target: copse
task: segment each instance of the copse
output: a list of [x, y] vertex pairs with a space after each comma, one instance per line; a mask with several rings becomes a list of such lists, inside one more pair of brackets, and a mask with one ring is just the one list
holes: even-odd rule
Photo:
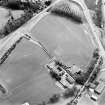
[[[74, 74], [76, 83], [79, 84], [84, 85], [84, 84], [87, 80], [90, 75], [94, 69], [95, 68], [96, 70], [96, 71], [93, 76], [92, 78], [94, 77], [95, 80], [95, 76], [96, 77], [98, 72], [99, 72], [101, 64], [100, 66], [101, 63], [102, 65], [102, 61], [100, 61], [99, 66], [98, 64], [98, 68], [97, 66], [96, 69], [95, 67], [96, 65], [100, 56], [99, 55], [99, 50], [97, 49], [95, 49], [93, 53], [92, 59], [91, 60], [88, 66], [86, 71], [82, 72], [79, 74], [78, 72]], [[92, 79], [92, 80], [93, 80], [94, 79]]]
[[84, 15], [82, 10], [80, 6], [77, 4], [68, 0], [64, 0], [64, 1], [59, 2], [59, 4], [57, 4], [53, 7], [51, 8], [51, 12], [56, 15], [64, 17], [68, 19], [71, 19], [73, 22], [80, 23], [80, 24], [83, 23]]

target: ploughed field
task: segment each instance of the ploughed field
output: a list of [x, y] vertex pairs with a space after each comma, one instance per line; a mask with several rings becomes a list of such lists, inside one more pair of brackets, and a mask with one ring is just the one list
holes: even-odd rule
[[[45, 53], [36, 45], [29, 42], [25, 39], [22, 39], [22, 40], [4, 63], [1, 65], [0, 70], [0, 77], [9, 92], [9, 95], [0, 100], [7, 100], [13, 104], [18, 103], [22, 103], [26, 101], [31, 102], [29, 103], [36, 104], [41, 102], [44, 100], [48, 100], [48, 98], [52, 96], [54, 93], [61, 92], [61, 91], [54, 83], [48, 74], [46, 67], [45, 69], [45, 64], [47, 64], [48, 60], [48, 59]], [[94, 48], [89, 36], [91, 33], [87, 27], [87, 26], [84, 22], [84, 25], [78, 24], [67, 19], [56, 16], [50, 14], [44, 18], [33, 28], [31, 32], [33, 37], [34, 37], [41, 41], [43, 44], [52, 55], [63, 60], [64, 63], [70, 65], [75, 64], [85, 69], [91, 58]]]

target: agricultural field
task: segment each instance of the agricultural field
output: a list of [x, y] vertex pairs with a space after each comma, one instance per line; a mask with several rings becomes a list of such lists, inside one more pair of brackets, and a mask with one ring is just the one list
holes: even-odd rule
[[7, 14], [8, 16], [8, 11], [5, 9], [1, 7], [0, 10], [0, 29], [3, 27], [8, 20]]
[[[0, 29], [4, 28], [3, 27], [7, 22], [10, 17], [9, 14], [9, 10], [2, 7], [0, 7]], [[12, 13], [14, 18], [16, 19], [20, 17], [21, 15], [21, 14], [25, 13], [21, 10], [14, 10], [10, 12]]]
[[[0, 68], [0, 79], [5, 82], [4, 83], [6, 87], [10, 94], [6, 97], [0, 99], [1, 103], [0, 105], [20, 105], [21, 103], [28, 102], [32, 105], [38, 105], [36, 104], [43, 102], [41, 101], [46, 101], [55, 93], [60, 93], [61, 91], [54, 83], [54, 82], [48, 74], [47, 70], [45, 66], [48, 62], [49, 61], [46, 55], [38, 46], [33, 44], [25, 39], [23, 39], [17, 46], [10, 56], [9, 57]], [[75, 23], [68, 19], [50, 14], [44, 18], [31, 30], [32, 36], [33, 37], [38, 39], [47, 49], [52, 55], [57, 57], [58, 59], [62, 59], [63, 62], [68, 65], [76, 64], [80, 67], [85, 70], [87, 65], [88, 65], [90, 60], [91, 60], [92, 54], [94, 50], [94, 46], [90, 38], [91, 31], [89, 29], [87, 23], [83, 24], [83, 25], [76, 23]], [[4, 23], [1, 24], [4, 25], [8, 18], [7, 16], [8, 12], [8, 11], [4, 9], [0, 9], [1, 13], [2, 14], [4, 15], [0, 15], [1, 20], [0, 21]], [[97, 105], [93, 103], [88, 99], [88, 98], [83, 98], [79, 104], [80, 105]], [[104, 105], [104, 103], [102, 99], [99, 103], [99, 105]], [[14, 16], [18, 17], [21, 12]], [[5, 18], [2, 17], [4, 16]]]
[[[18, 44], [16, 48], [9, 57], [0, 68], [1, 70], [1, 76], [2, 80], [5, 80], [5, 83], [10, 93], [8, 94], [11, 95], [7, 97], [7, 100], [14, 104], [15, 103], [24, 103], [22, 102], [26, 101], [30, 102], [33, 105], [33, 104], [37, 104], [44, 100], [49, 100], [47, 99], [55, 93], [60, 92], [62, 91], [57, 87], [49, 76], [46, 67], [45, 69], [45, 64], [47, 64], [48, 60], [48, 59], [45, 53], [37, 46], [29, 42], [25, 39]], [[58, 17], [60, 16], [49, 15], [44, 18], [38, 23], [36, 27], [33, 28], [31, 32], [33, 37], [36, 38], [41, 41], [51, 54], [63, 60], [63, 62], [69, 65], [76, 64], [85, 70], [87, 65], [89, 62], [91, 58], [93, 51], [94, 47], [92, 43], [91, 42], [89, 35], [88, 31], [85, 25], [78, 24], [64, 18]]]

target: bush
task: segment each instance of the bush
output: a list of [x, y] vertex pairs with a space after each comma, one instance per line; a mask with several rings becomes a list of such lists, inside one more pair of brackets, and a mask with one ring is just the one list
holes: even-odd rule
[[50, 5], [52, 1], [51, 0], [47, 0], [46, 2], [45, 0], [45, 5], [48, 6]]
[[72, 105], [70, 102], [65, 105]]
[[46, 105], [46, 102], [44, 101], [41, 103], [37, 105]]
[[75, 96], [76, 90], [76, 88], [71, 88], [73, 89], [67, 89], [63, 94], [63, 98], [67, 98]]
[[48, 103], [57, 103], [58, 102], [60, 98], [60, 94], [55, 94], [49, 99]]

